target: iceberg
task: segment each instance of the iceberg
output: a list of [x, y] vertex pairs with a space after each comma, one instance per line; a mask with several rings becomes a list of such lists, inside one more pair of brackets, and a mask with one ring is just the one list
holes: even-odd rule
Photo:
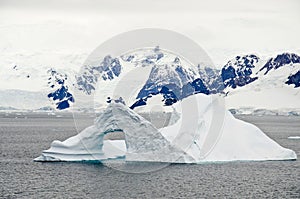
[[289, 136], [288, 139], [293, 139], [298, 140], [299, 139], [300, 141], [300, 136]]
[[[158, 129], [150, 122], [145, 119], [137, 113], [121, 103], [112, 103], [100, 113], [95, 120], [93, 125], [85, 129], [75, 136], [69, 138], [62, 142], [57, 140], [53, 141], [50, 148], [42, 152], [41, 156], [37, 157], [34, 161], [97, 161], [102, 162], [121, 159], [130, 162], [155, 162], [178, 163], [197, 163], [216, 162], [239, 161], [291, 160], [294, 160], [298, 158], [295, 152], [281, 146], [265, 134], [257, 127], [249, 123], [237, 119], [228, 111], [226, 111], [219, 107], [218, 98], [212, 95], [197, 94], [186, 98], [181, 101], [173, 105], [173, 113], [170, 119], [169, 126]], [[104, 135], [122, 131], [125, 135], [125, 140], [104, 140]]]

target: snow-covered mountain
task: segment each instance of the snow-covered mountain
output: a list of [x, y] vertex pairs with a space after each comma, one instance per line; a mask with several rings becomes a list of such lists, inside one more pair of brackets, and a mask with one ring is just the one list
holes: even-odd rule
[[207, 88], [201, 79], [198, 71], [194, 68], [185, 68], [181, 62], [179, 57], [175, 57], [174, 60], [169, 61], [155, 64], [151, 69], [149, 76], [145, 84], [139, 92], [136, 98], [138, 100], [130, 107], [133, 108], [145, 104], [148, 98], [154, 95], [162, 95], [163, 99], [164, 105], [171, 105], [176, 102], [188, 96], [199, 92], [208, 94], [209, 92]]
[[235, 58], [231, 60], [222, 68], [221, 72], [221, 76], [224, 83], [224, 87], [229, 87], [234, 88], [246, 85], [254, 81], [258, 78], [254, 72], [252, 71], [257, 68], [256, 66], [260, 59], [258, 56], [252, 54], [250, 55], [240, 56], [236, 56]]
[[[50, 105], [60, 110], [70, 108], [76, 101], [76, 93], [80, 92], [87, 96], [95, 94], [95, 101], [105, 106], [108, 97], [113, 98], [115, 88], [127, 74], [130, 70], [143, 69], [148, 69], [142, 74], [131, 77], [132, 82], [142, 76], [144, 80], [133, 82], [137, 84], [132, 90], [132, 97], [129, 99], [125, 99], [125, 103], [132, 108], [141, 107], [153, 102], [158, 103], [162, 106], [168, 106], [190, 95], [197, 93], [203, 93], [208, 95], [218, 93], [225, 97], [228, 108], [235, 109], [246, 107], [265, 109], [295, 108], [300, 107], [299, 101], [300, 97], [299, 91], [300, 81], [300, 57], [292, 53], [285, 53], [277, 55], [268, 59], [261, 58], [257, 55], [253, 54], [245, 55], [240, 55], [230, 60], [220, 69], [213, 68], [207, 64], [203, 63], [194, 66], [182, 57], [162, 49], [155, 47], [156, 48], [138, 49], [126, 53], [119, 57], [105, 56], [104, 59], [84, 67], [80, 74], [69, 69], [65, 70], [42, 67], [36, 69], [28, 67], [26, 70], [20, 66], [12, 66], [5, 71], [7, 75], [2, 72], [1, 76], [5, 83], [16, 81], [23, 85], [27, 82], [28, 86], [33, 85], [42, 85], [44, 103], [34, 103], [39, 97], [31, 97], [31, 105], [40, 106], [35, 108], [46, 107]], [[12, 100], [2, 97], [0, 100], [0, 106], [5, 107], [16, 107]], [[3, 96], [9, 95], [10, 90], [1, 92]], [[25, 102], [25, 106], [29, 109], [34, 107]], [[129, 84], [124, 86], [129, 88]], [[160, 100], [152, 100], [155, 98]]]
[[[251, 65], [251, 74], [242, 76], [243, 79], [252, 78], [250, 82], [246, 84], [236, 84], [236, 87], [226, 86], [225, 91], [227, 95], [226, 98], [227, 108], [240, 108], [260, 109], [277, 110], [287, 108], [292, 109], [296, 109], [300, 107], [300, 91], [297, 85], [299, 85], [299, 81], [300, 61], [299, 56], [292, 53], [283, 53], [266, 60], [258, 59], [253, 68]], [[234, 64], [233, 68], [236, 69], [240, 66]]]
[[260, 58], [256, 55], [251, 54], [242, 56], [236, 56], [235, 59], [231, 60], [222, 68], [221, 73], [225, 88], [229, 87], [234, 89], [238, 87], [242, 87], [251, 83], [257, 80], [263, 79], [265, 77], [274, 81], [278, 81], [278, 79], [273, 78], [275, 71], [279, 71], [286, 82], [282, 83], [289, 84], [298, 84], [297, 80], [299, 81], [296, 74], [300, 69], [299, 67], [300, 63], [300, 57], [293, 53], [284, 53], [268, 59], [267, 61]]
[[0, 105], [4, 111], [4, 109], [12, 110], [16, 109], [25, 110], [34, 110], [39, 109], [43, 110], [43, 107], [49, 107], [60, 110], [71, 107], [70, 106], [74, 100], [72, 93], [74, 89], [72, 84], [75, 80], [75, 72], [72, 70], [55, 69], [50, 67], [33, 67], [18, 65], [13, 65], [15, 66], [1, 68], [0, 74], [1, 78], [0, 101]]
[[[146, 82], [138, 93], [135, 103], [130, 108], [147, 105], [147, 100], [157, 95], [161, 95], [163, 105], [168, 106], [190, 95], [197, 93], [212, 94], [219, 93], [225, 96], [228, 108], [233, 108], [252, 107], [253, 111], [255, 108], [270, 109], [295, 108], [300, 107], [300, 98], [299, 89], [295, 89], [300, 85], [299, 79], [300, 69], [300, 60], [298, 55], [291, 53], [285, 53], [277, 55], [273, 58], [265, 59], [253, 54], [236, 56], [235, 58], [227, 62], [221, 70], [216, 69], [208, 66], [201, 67], [201, 65], [194, 67], [177, 57], [172, 60], [169, 54], [156, 48], [154, 51], [156, 55], [143, 57], [138, 59], [136, 54], [127, 55], [125, 61], [136, 64], [141, 63], [145, 66], [150, 65], [151, 71]], [[160, 52], [159, 57], [157, 52]]]
[[292, 65], [298, 63], [299, 65], [300, 61], [300, 57], [297, 55], [293, 53], [284, 53], [279, 55], [278, 55], [274, 58], [270, 58], [267, 62], [259, 71], [260, 72], [264, 72], [264, 76], [265, 75], [270, 71], [275, 70], [283, 66], [288, 65]]
[[57, 71], [54, 69], [50, 69], [47, 71], [50, 77], [49, 76], [48, 81], [47, 83], [50, 89], [50, 90], [47, 96], [50, 100], [51, 99], [56, 106], [56, 109], [61, 110], [65, 109], [70, 107], [70, 104], [75, 102], [73, 95], [70, 92], [67, 84], [68, 76], [67, 74], [61, 73]]
[[294, 85], [295, 89], [296, 88], [300, 86], [300, 71], [296, 72], [295, 74], [291, 74], [288, 78], [286, 82], [286, 84], [290, 85]]
[[105, 81], [108, 80], [112, 80], [120, 75], [122, 68], [122, 67], [118, 58], [113, 58], [109, 55], [105, 57], [104, 57], [103, 61], [98, 64], [100, 65], [90, 65], [84, 66], [83, 73], [77, 76], [76, 75], [77, 87], [78, 89], [89, 95], [95, 90], [95, 84], [99, 81], [97, 80], [101, 79]]
[[[139, 86], [140, 87], [133, 99], [125, 102], [132, 108], [139, 106], [145, 105], [148, 99], [155, 95], [163, 95], [163, 105], [170, 105], [192, 94], [200, 92], [208, 94], [209, 92], [207, 88], [202, 80], [199, 72], [199, 68], [191, 66], [187, 61], [180, 57], [157, 47], [153, 48], [141, 49], [126, 53], [122, 56], [113, 58], [109, 55], [97, 64], [85, 66], [81, 75], [76, 77], [77, 81], [78, 89], [89, 95], [93, 93], [96, 89], [96, 83], [100, 85], [100, 90], [104, 89], [103, 93], [107, 94], [106, 98], [111, 97], [114, 86], [118, 80], [123, 78], [123, 74], [137, 68], [149, 68], [149, 74], [145, 78], [144, 84]], [[108, 87], [112, 92], [107, 91]]]

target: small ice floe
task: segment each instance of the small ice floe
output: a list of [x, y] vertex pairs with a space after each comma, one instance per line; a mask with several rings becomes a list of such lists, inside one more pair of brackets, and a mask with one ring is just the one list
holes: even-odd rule
[[293, 139], [298, 140], [299, 139], [300, 141], [300, 136], [289, 136], [288, 139]]
[[48, 112], [47, 115], [57, 115], [53, 112]]

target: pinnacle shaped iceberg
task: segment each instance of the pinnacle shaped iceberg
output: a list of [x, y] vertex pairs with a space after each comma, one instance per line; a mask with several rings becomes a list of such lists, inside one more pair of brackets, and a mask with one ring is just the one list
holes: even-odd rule
[[[35, 161], [102, 161], [122, 158], [126, 161], [184, 163], [196, 163], [226, 161], [251, 161], [274, 160], [291, 160], [298, 159], [294, 151], [282, 147], [262, 132], [260, 129], [253, 125], [234, 118], [232, 114], [220, 106], [219, 99], [213, 95], [197, 94], [184, 99], [179, 103], [173, 105], [174, 109], [169, 126], [159, 129], [155, 128], [151, 123], [126, 106], [120, 103], [111, 103], [107, 108], [103, 110], [95, 120], [95, 124], [87, 128], [77, 135], [70, 138], [62, 142], [53, 140], [50, 149], [43, 151], [41, 156], [35, 159]], [[104, 140], [104, 135], [117, 131], [123, 131], [125, 135], [125, 140]]]

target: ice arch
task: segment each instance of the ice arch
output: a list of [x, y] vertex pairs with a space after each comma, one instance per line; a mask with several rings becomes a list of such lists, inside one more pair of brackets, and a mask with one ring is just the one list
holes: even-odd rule
[[[184, 161], [194, 162], [193, 158], [187, 154], [181, 149], [173, 145], [161, 134], [159, 130], [154, 127], [151, 123], [124, 105], [119, 103], [111, 103], [106, 109], [102, 111], [96, 119], [94, 125], [87, 128], [77, 135], [68, 139], [63, 142], [56, 140], [52, 142], [50, 149], [43, 151], [41, 156], [35, 159], [37, 161], [83, 161], [96, 160], [100, 161], [113, 158], [126, 157], [126, 161], [139, 161], [170, 162], [186, 162]], [[125, 136], [125, 141], [114, 141], [104, 140], [105, 135], [120, 130], [124, 132]]]

